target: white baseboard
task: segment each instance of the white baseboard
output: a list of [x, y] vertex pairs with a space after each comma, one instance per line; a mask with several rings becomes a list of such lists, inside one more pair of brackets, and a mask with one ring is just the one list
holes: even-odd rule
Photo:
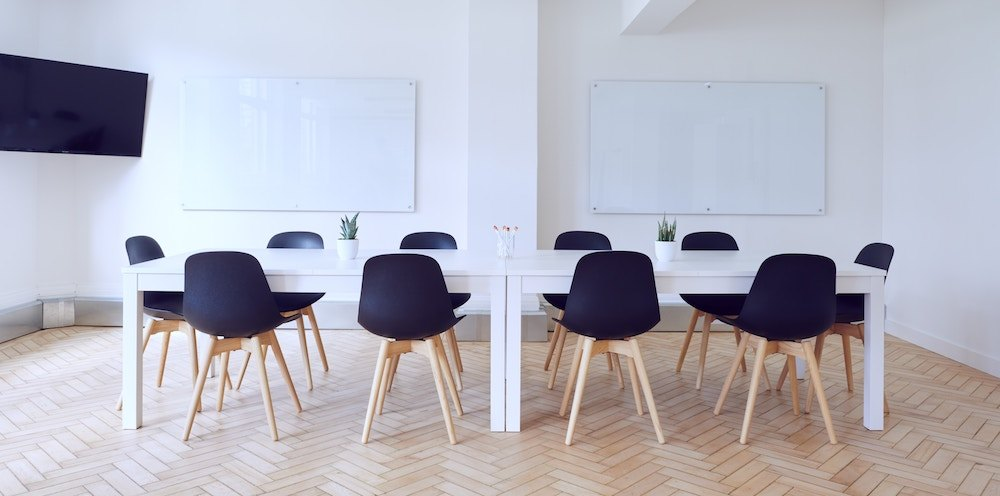
[[907, 326], [896, 321], [887, 319], [886, 324], [886, 332], [894, 336], [949, 358], [997, 377], [1000, 377], [1000, 357], [994, 357], [983, 354], [975, 350], [970, 349], [929, 333]]

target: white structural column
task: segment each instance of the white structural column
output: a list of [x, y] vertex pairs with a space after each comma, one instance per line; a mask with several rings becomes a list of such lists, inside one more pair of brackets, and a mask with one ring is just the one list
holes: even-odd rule
[[468, 237], [470, 250], [496, 249], [492, 225], [518, 226], [515, 253], [536, 250], [537, 229], [538, 15], [538, 0], [471, 0], [469, 7], [469, 61], [468, 214]]
[[122, 413], [123, 429], [138, 429], [142, 424], [142, 365], [141, 334], [143, 319], [143, 293], [138, 290], [138, 274], [123, 274], [123, 287], [122, 372], [122, 398], [123, 402]]
[[[468, 237], [470, 250], [495, 250], [496, 238], [491, 226], [498, 225], [518, 226], [514, 255], [534, 251], [537, 244], [538, 0], [471, 0], [469, 6]], [[512, 289], [510, 280], [495, 277], [491, 285], [491, 425], [493, 431], [520, 431], [520, 340], [521, 291], [519, 283]], [[507, 333], [497, 333], [495, 329], [507, 329]]]

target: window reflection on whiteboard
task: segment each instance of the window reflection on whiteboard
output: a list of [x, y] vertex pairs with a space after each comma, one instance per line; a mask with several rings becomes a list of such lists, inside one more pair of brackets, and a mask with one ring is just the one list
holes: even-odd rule
[[190, 79], [184, 82], [182, 132], [184, 156], [183, 173], [183, 208], [193, 210], [414, 211], [415, 130], [416, 93], [414, 80], [396, 79], [233, 79]]

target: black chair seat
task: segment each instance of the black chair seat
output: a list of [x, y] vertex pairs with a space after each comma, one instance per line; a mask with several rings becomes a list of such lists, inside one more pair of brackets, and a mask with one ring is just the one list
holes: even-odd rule
[[837, 303], [836, 323], [852, 323], [859, 322], [864, 320], [864, 296], [861, 294], [838, 294], [836, 299]]
[[273, 293], [274, 298], [280, 312], [291, 312], [300, 310], [312, 305], [321, 299], [326, 294], [322, 293]]
[[144, 313], [153, 317], [160, 318], [166, 320], [183, 320], [183, 292], [146, 292], [144, 295]]
[[746, 294], [680, 294], [682, 300], [692, 307], [703, 312], [713, 315], [720, 316], [729, 315], [731, 316], [739, 314], [744, 304], [746, 298]]
[[472, 294], [468, 293], [449, 293], [451, 304], [453, 310], [463, 305], [470, 300]]

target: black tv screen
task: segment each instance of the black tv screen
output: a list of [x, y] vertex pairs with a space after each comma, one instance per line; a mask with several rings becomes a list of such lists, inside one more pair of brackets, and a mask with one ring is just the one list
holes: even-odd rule
[[148, 74], [11, 55], [0, 54], [0, 150], [141, 157], [144, 125]]

